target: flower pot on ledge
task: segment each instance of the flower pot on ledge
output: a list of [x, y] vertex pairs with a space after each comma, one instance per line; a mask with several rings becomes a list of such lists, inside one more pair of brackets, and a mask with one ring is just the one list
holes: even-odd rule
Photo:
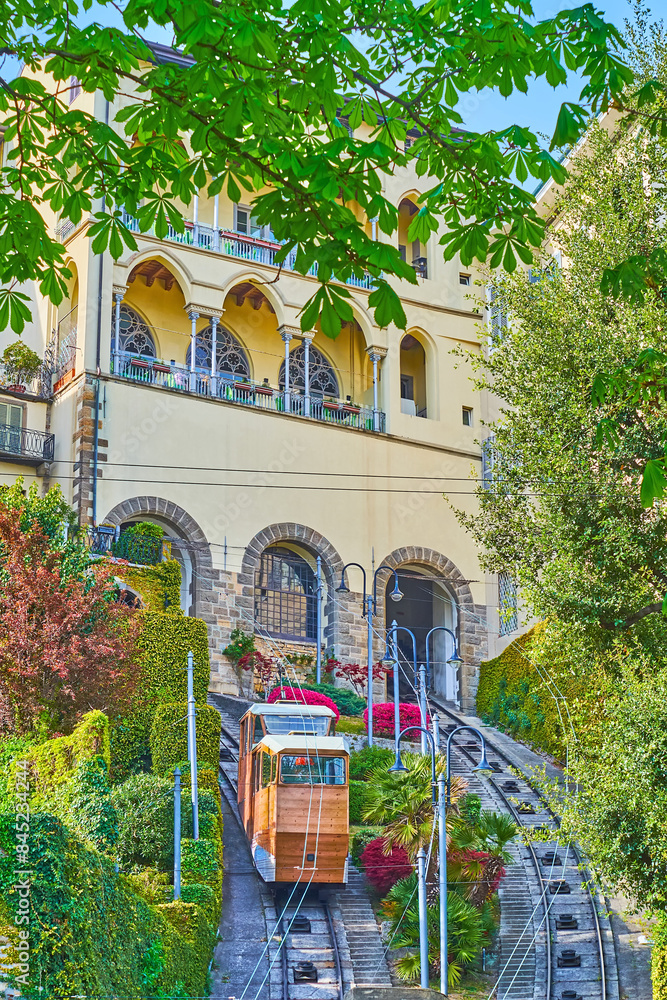
[[18, 393], [26, 393], [26, 387], [21, 384], [14, 384], [6, 386], [7, 391]]
[[256, 394], [268, 396], [273, 396], [274, 390], [269, 386], [260, 385], [262, 386], [256, 386], [255, 390]]

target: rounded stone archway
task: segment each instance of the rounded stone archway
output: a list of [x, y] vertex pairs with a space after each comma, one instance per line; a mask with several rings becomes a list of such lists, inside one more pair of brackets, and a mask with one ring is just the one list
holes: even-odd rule
[[117, 505], [106, 515], [103, 522], [119, 527], [128, 521], [146, 517], [159, 523], [168, 529], [174, 555], [179, 561], [188, 581], [189, 601], [184, 609], [186, 613], [202, 619], [212, 625], [216, 620], [210, 613], [213, 582], [213, 570], [211, 552], [207, 539], [197, 522], [180, 506], [163, 498], [151, 496], [142, 496], [128, 499]]
[[[487, 651], [487, 637], [486, 606], [476, 605], [468, 582], [459, 569], [450, 559], [433, 549], [417, 546], [404, 546], [386, 555], [381, 564], [397, 570], [412, 566], [416, 569], [428, 570], [433, 577], [440, 579], [450, 593], [455, 604], [456, 617], [454, 630], [457, 635], [459, 651], [463, 661], [460, 671], [460, 701], [463, 711], [474, 712], [480, 664]], [[378, 588], [378, 616], [384, 621], [385, 615], [384, 588]]]

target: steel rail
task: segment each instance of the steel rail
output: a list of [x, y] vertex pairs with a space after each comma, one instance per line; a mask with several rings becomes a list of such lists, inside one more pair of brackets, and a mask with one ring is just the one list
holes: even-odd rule
[[[585, 890], [592, 910], [601, 973], [600, 978], [602, 1000], [607, 1000], [607, 970], [600, 921], [596, 901], [596, 896], [591, 889], [589, 872], [582, 863], [581, 855], [575, 846], [571, 844], [570, 849], [578, 866], [587, 877], [584, 881]], [[521, 779], [538, 799], [544, 812], [550, 816], [559, 830], [560, 818], [552, 809], [543, 793], [535, 787], [529, 776], [525, 774], [520, 764], [513, 760], [485, 734], [487, 748], [507, 765], [521, 772]], [[490, 783], [505, 802], [521, 827], [530, 831], [531, 827], [522, 821], [519, 814], [493, 779], [489, 779]], [[460, 719], [430, 694], [430, 701], [437, 707], [438, 711], [445, 714], [453, 721], [460, 725]], [[548, 907], [547, 910], [547, 933], [549, 945], [547, 949], [548, 961], [548, 980], [551, 981], [551, 946], [552, 938], [548, 924]], [[454, 745], [471, 760], [475, 760], [463, 746]], [[527, 843], [532, 855], [536, 857], [531, 843]], [[550, 1000], [550, 985], [546, 995], [546, 1000]], [[538, 874], [541, 880], [542, 874], [538, 867]]]

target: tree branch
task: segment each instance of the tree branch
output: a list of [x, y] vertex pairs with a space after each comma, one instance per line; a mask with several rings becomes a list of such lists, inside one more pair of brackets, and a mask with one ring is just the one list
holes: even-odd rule
[[624, 621], [616, 622], [608, 622], [600, 621], [600, 627], [609, 630], [626, 629], [645, 617], [652, 614], [661, 612], [663, 605], [661, 601], [648, 605], [627, 617]]

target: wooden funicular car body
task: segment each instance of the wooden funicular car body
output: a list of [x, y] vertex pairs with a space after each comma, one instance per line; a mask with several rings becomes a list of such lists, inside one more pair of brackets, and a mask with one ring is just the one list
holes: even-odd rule
[[348, 751], [343, 738], [333, 735], [334, 713], [324, 706], [310, 706], [289, 702], [253, 705], [241, 720], [238, 792], [239, 811], [257, 869], [264, 880], [270, 883], [343, 883], [347, 881], [349, 833]]

